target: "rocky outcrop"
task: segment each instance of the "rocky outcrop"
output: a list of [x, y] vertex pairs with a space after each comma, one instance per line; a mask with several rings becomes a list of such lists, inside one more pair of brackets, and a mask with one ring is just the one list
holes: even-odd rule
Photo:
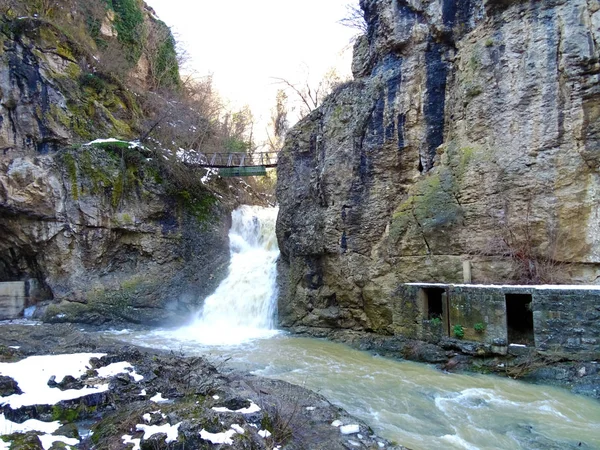
[[[211, 292], [222, 277], [228, 261], [228, 229], [230, 205], [216, 203], [215, 193], [204, 191], [204, 209], [194, 211], [185, 192], [166, 193], [168, 187], [148, 163], [128, 164], [121, 168], [121, 160], [111, 156], [111, 151], [90, 147], [84, 147], [74, 151], [64, 150], [52, 155], [16, 158], [7, 163], [0, 163], [0, 210], [3, 216], [0, 222], [0, 277], [6, 280], [37, 279], [46, 287], [45, 297], [29, 300], [35, 302], [53, 297], [55, 303], [46, 309], [46, 320], [102, 323], [114, 319], [146, 323], [160, 323], [184, 318], [201, 298]], [[129, 150], [134, 156], [139, 150]]]
[[401, 282], [463, 282], [463, 262], [470, 262], [473, 283], [600, 282], [600, 206], [599, 85], [600, 4], [594, 0], [493, 1], [405, 0], [397, 2], [362, 0], [369, 32], [356, 42], [353, 68], [355, 80], [337, 89], [321, 107], [296, 126], [289, 135], [279, 163], [277, 192], [280, 208], [277, 231], [281, 250], [279, 315], [282, 324], [291, 327], [333, 327], [395, 333], [392, 309], [395, 291]]
[[74, 41], [69, 38], [54, 25], [40, 19], [24, 17], [12, 20], [3, 20], [0, 36], [0, 150], [4, 159], [29, 154], [44, 154], [59, 149], [72, 143], [91, 139], [97, 133], [102, 136], [131, 136], [130, 119], [131, 94], [117, 85], [116, 80], [108, 81], [93, 73], [93, 69], [82, 62], [92, 58]]

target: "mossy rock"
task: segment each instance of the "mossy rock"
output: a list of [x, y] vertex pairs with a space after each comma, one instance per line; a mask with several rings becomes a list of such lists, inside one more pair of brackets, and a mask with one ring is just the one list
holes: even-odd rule
[[389, 234], [393, 239], [397, 239], [405, 233], [408, 227], [414, 224], [425, 232], [432, 232], [442, 227], [451, 226], [460, 221], [462, 214], [462, 209], [455, 198], [456, 182], [449, 169], [443, 168], [438, 172], [425, 178], [414, 185], [408, 198], [400, 204], [393, 216]]
[[0, 438], [5, 442], [10, 442], [11, 444], [10, 448], [16, 450], [44, 450], [40, 440], [35, 432], [31, 432], [24, 434], [20, 433], [16, 433], [9, 435], [0, 436]]

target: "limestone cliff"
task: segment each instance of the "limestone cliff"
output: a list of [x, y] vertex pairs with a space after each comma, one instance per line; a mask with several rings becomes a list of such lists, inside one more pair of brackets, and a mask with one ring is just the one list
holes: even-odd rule
[[[45, 320], [99, 323], [116, 319], [144, 323], [161, 323], [183, 319], [222, 279], [229, 257], [227, 234], [231, 209], [241, 202], [260, 202], [243, 182], [228, 183], [211, 176], [203, 178], [204, 170], [187, 170], [171, 150], [154, 137], [151, 143], [156, 148], [116, 143], [81, 145], [92, 139], [114, 137], [128, 140], [146, 134], [170, 119], [164, 113], [175, 103], [147, 90], [177, 92], [179, 80], [172, 35], [147, 6], [136, 0], [115, 0], [107, 3], [62, 0], [37, 13], [37, 2], [14, 2], [0, 7], [0, 281], [36, 280], [37, 289], [30, 293], [30, 303], [53, 299], [45, 311]], [[191, 127], [183, 120], [170, 126], [173, 135]], [[134, 38], [142, 27], [145, 44]], [[101, 9], [92, 11], [88, 9], [93, 4]]]
[[463, 282], [463, 262], [470, 262], [473, 283], [600, 282], [600, 86], [599, 82], [600, 4], [597, 0], [468, 0], [361, 0], [369, 32], [356, 42], [353, 66], [355, 80], [337, 89], [321, 107], [291, 130], [280, 159], [277, 192], [280, 208], [277, 231], [282, 255], [280, 266], [281, 293], [278, 311], [284, 326], [336, 327], [394, 333], [391, 307], [396, 289], [403, 282]]

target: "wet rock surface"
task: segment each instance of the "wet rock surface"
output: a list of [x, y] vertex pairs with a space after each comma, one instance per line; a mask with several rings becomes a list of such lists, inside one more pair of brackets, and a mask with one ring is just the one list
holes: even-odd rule
[[[0, 336], [0, 361], [13, 361], [35, 354], [82, 352], [100, 352], [108, 355], [90, 361], [90, 368], [77, 382], [87, 385], [95, 380], [100, 369], [112, 363], [126, 361], [132, 365], [136, 376], [144, 376], [136, 381], [132, 371], [128, 370], [109, 378], [109, 391], [51, 405], [19, 408], [14, 410], [5, 405], [0, 408], [9, 420], [20, 423], [28, 419], [60, 420], [63, 426], [53, 434], [81, 439], [76, 448], [126, 448], [124, 439], [138, 439], [142, 449], [220, 448], [227, 442], [227, 448], [286, 449], [304, 449], [391, 448], [402, 448], [374, 435], [369, 427], [328, 402], [324, 397], [289, 383], [261, 378], [237, 372], [222, 372], [204, 357], [186, 357], [175, 352], [165, 353], [116, 344], [99, 336], [84, 333], [69, 325], [47, 325], [27, 326], [5, 325]], [[31, 446], [14, 448], [41, 448], [36, 432], [3, 437], [19, 444], [25, 441]], [[6, 350], [16, 341], [20, 342], [21, 348]], [[82, 436], [82, 429], [91, 429], [92, 435]], [[38, 339], [47, 332], [48, 339]]]

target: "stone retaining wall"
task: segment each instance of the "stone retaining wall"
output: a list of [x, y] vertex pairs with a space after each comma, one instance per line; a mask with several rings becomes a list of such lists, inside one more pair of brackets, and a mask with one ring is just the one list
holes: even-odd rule
[[[490, 345], [495, 353], [506, 354], [510, 346], [535, 348], [537, 350], [569, 355], [578, 359], [596, 359], [600, 357], [600, 286], [515, 286], [424, 284], [413, 283], [403, 285], [397, 290], [398, 310], [395, 318], [403, 317], [394, 324], [408, 336], [435, 342], [446, 336]], [[431, 317], [430, 305], [433, 297], [443, 290], [441, 301], [442, 313], [437, 317]], [[402, 326], [406, 323], [416, 324], [410, 329]]]

